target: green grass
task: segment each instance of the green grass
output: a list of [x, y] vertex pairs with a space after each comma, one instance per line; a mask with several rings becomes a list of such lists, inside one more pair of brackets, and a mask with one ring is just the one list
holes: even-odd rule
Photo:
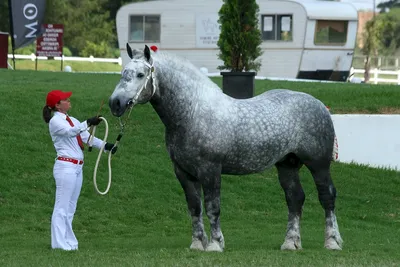
[[331, 112], [335, 114], [342, 113], [373, 113], [377, 114], [390, 113], [400, 114], [400, 87], [396, 85], [384, 85], [362, 84], [340, 83], [325, 83], [303, 82], [275, 81], [257, 81], [256, 86], [256, 94], [261, 93], [268, 89], [279, 88], [285, 88], [308, 93], [321, 100], [323, 103], [331, 108]]
[[[400, 172], [338, 163], [333, 164], [332, 175], [338, 192], [337, 213], [340, 230], [345, 243], [343, 251], [328, 251], [323, 249], [324, 235], [324, 217], [311, 176], [305, 169], [301, 175], [306, 197], [302, 227], [303, 251], [285, 252], [278, 250], [284, 238], [287, 216], [287, 208], [274, 168], [257, 175], [223, 177], [221, 225], [226, 243], [225, 253], [204, 253], [190, 251], [191, 226], [182, 189], [174, 176], [164, 143], [164, 128], [150, 104], [135, 107], [117, 152], [112, 159], [113, 181], [109, 194], [102, 196], [95, 193], [92, 180], [97, 153], [85, 151], [84, 182], [74, 223], [75, 232], [79, 241], [79, 251], [73, 252], [54, 251], [50, 249], [50, 219], [53, 207], [55, 186], [52, 171], [55, 154], [48, 132], [48, 125], [43, 122], [41, 114], [47, 92], [52, 89], [73, 90], [71, 115], [83, 120], [96, 114], [103, 99], [107, 100], [119, 79], [119, 75], [63, 73], [1, 70], [0, 75], [1, 148], [0, 153], [0, 266], [400, 266], [400, 194]], [[324, 84], [257, 81], [257, 93], [269, 88], [294, 88], [311, 93], [338, 111], [366, 110], [371, 111], [399, 107], [399, 92], [395, 86], [384, 86], [341, 84]], [[109, 141], [114, 141], [119, 132], [117, 120], [112, 115], [105, 104], [101, 113], [110, 123]], [[105, 188], [107, 178], [106, 159], [104, 155], [97, 176], [101, 190]], [[96, 136], [103, 138], [104, 125], [100, 124]], [[214, 79], [220, 85], [221, 79]]]

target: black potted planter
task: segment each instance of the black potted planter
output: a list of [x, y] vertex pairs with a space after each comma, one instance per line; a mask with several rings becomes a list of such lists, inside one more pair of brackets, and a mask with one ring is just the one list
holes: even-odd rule
[[256, 72], [220, 72], [223, 78], [223, 82], [222, 87], [224, 93], [234, 98], [243, 99], [250, 98], [254, 96], [255, 88], [255, 78]]

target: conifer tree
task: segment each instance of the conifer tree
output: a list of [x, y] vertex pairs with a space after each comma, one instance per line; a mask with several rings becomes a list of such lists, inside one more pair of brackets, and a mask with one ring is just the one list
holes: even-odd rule
[[259, 7], [256, 0], [223, 0], [223, 4], [219, 12], [220, 34], [219, 39], [217, 44], [220, 50], [218, 57], [223, 61], [223, 65], [217, 68], [221, 70], [227, 69], [236, 72], [248, 71], [252, 70], [257, 71], [261, 68], [261, 62], [256, 59], [262, 55], [262, 50], [260, 46], [262, 42], [261, 33], [259, 27], [259, 21], [258, 17]]

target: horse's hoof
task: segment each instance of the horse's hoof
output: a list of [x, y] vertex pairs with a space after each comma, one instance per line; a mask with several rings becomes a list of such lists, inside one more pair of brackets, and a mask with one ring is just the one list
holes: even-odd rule
[[331, 237], [325, 241], [325, 243], [324, 247], [330, 250], [342, 250], [342, 245], [343, 241], [339, 237], [337, 241], [335, 237]]
[[219, 252], [223, 252], [223, 250], [217, 242], [213, 241], [211, 241], [208, 245], [205, 250], [209, 252], [212, 251]]
[[203, 244], [200, 240], [193, 240], [191, 245], [190, 248], [190, 249], [195, 250], [203, 251], [205, 250]]
[[301, 250], [302, 248], [301, 242], [299, 241], [289, 240], [285, 240], [285, 241], [281, 246], [281, 250]]

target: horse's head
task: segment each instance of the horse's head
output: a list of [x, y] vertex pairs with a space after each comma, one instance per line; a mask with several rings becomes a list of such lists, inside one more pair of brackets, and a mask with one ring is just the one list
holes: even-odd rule
[[109, 104], [112, 114], [119, 117], [122, 116], [128, 107], [132, 107], [137, 104], [145, 103], [151, 99], [155, 92], [153, 59], [152, 61], [149, 48], [146, 44], [144, 51], [132, 50], [128, 43], [127, 45], [127, 51], [131, 60], [124, 68], [122, 72], [122, 76], [109, 100]]

